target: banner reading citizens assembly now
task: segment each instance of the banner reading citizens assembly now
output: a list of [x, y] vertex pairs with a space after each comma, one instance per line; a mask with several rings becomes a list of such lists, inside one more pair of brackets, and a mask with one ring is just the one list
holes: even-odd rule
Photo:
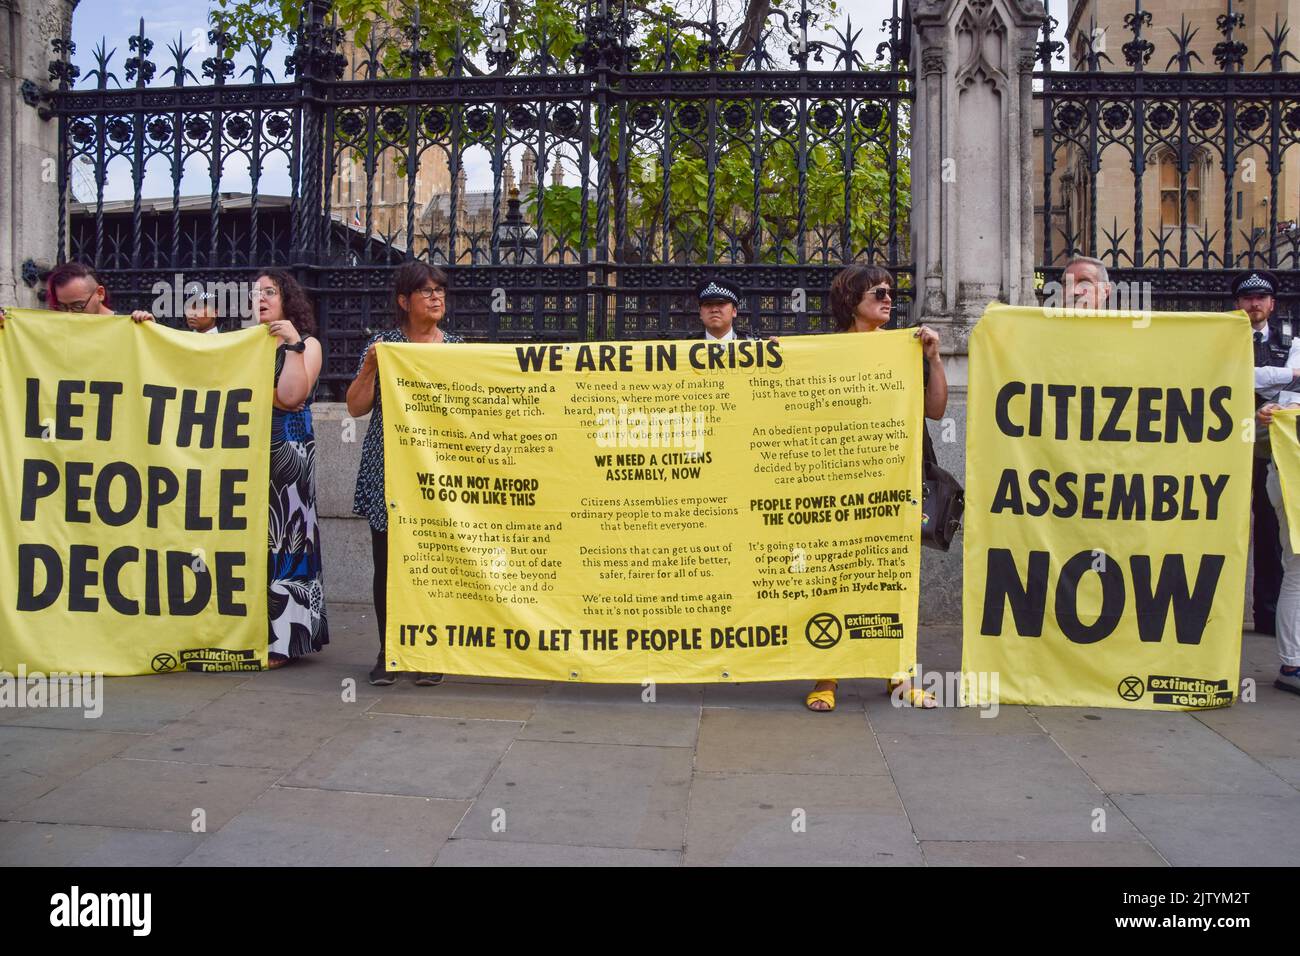
[[893, 675], [914, 668], [919, 528], [921, 353], [910, 330], [767, 341], [603, 343], [563, 345], [380, 345], [379, 362], [385, 410], [385, 470], [390, 510], [387, 651], [398, 669], [602, 682], [760, 680]]
[[1251, 338], [1245, 314], [1077, 312], [990, 306], [971, 335], [964, 575], [964, 671], [999, 673], [1000, 702], [1155, 709], [1188, 709], [1228, 705], [1234, 699], [1239, 671], [1254, 429]]
[[8, 493], [0, 517], [0, 670], [101, 672], [116, 675], [192, 670], [260, 669], [267, 652], [266, 586], [269, 430], [275, 349], [273, 340], [260, 328], [215, 336], [176, 331], [122, 317], [11, 310], [0, 335], [0, 484]]

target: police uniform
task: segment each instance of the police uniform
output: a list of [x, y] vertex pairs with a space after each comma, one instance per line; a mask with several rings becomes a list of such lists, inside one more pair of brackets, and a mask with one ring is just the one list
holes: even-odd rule
[[[726, 301], [740, 308], [740, 288], [725, 279], [713, 278], [704, 280], [696, 286], [695, 295], [700, 306], [712, 301]], [[732, 327], [722, 337], [715, 337], [705, 327], [703, 337], [707, 341], [730, 341], [736, 339], [747, 339], [752, 340], [755, 336], [738, 333], [733, 320]]]
[[[1259, 427], [1256, 434], [1252, 480], [1253, 550], [1253, 614], [1255, 630], [1264, 633], [1275, 633], [1277, 601], [1283, 578], [1283, 554], [1276, 511], [1270, 499], [1269, 486], [1270, 449], [1267, 428]], [[1281, 393], [1292, 385], [1292, 369], [1300, 366], [1300, 341], [1295, 340], [1291, 320], [1270, 315], [1263, 329], [1253, 330], [1255, 407], [1279, 400]], [[1251, 270], [1235, 276], [1230, 289], [1234, 298], [1254, 293], [1275, 296], [1278, 285], [1276, 277], [1266, 270]]]

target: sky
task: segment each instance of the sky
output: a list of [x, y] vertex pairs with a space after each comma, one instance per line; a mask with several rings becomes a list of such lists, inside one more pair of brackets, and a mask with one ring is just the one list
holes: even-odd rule
[[[107, 50], [116, 51], [110, 68], [124, 83], [123, 62], [130, 56], [129, 41], [144, 17], [146, 36], [155, 41], [151, 57], [161, 74], [171, 62], [168, 46], [179, 38], [196, 49], [186, 62], [201, 77], [199, 65], [206, 56], [207, 19], [210, 2], [198, 0], [81, 0], [74, 13], [73, 39], [78, 48], [74, 61], [82, 68], [82, 85], [93, 66], [93, 56], [102, 39]], [[884, 37], [880, 22], [891, 15], [891, 0], [838, 0], [840, 22], [851, 17], [855, 29], [863, 32], [856, 46], [869, 55]], [[262, 195], [287, 195], [290, 189], [287, 162], [278, 155], [267, 158], [259, 186]], [[169, 163], [161, 157], [148, 165], [143, 191], [144, 197], [166, 197], [172, 193]], [[206, 158], [193, 157], [186, 165], [181, 188], [182, 195], [207, 194], [211, 187]], [[128, 163], [122, 158], [109, 166], [105, 199], [130, 199], [133, 193]], [[220, 187], [223, 191], [248, 191], [251, 185], [247, 161], [238, 156], [229, 158], [222, 171]], [[484, 152], [466, 155], [467, 188], [472, 191], [491, 189], [491, 170]], [[81, 200], [94, 200], [93, 169], [84, 165], [74, 170], [74, 193]], [[283, 80], [286, 47], [273, 53], [267, 62], [277, 80]], [[513, 159], [516, 171], [521, 167], [518, 155]], [[237, 61], [237, 75], [246, 63]]]

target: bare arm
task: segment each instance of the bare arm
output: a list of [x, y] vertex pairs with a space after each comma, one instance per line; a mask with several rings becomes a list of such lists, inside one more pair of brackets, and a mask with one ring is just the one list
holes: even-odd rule
[[929, 365], [929, 378], [924, 401], [924, 416], [933, 420], [941, 419], [945, 413], [948, 394], [948, 386], [945, 372], [939, 350], [939, 334], [927, 326], [921, 326], [915, 334], [922, 341], [924, 359]]
[[349, 415], [355, 418], [369, 413], [373, 409], [377, 368], [377, 360], [373, 343], [367, 350], [360, 370], [349, 387], [345, 398]]

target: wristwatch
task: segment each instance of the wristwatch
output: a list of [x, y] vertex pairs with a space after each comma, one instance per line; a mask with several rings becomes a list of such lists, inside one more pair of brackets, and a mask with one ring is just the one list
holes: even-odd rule
[[287, 350], [301, 353], [305, 351], [305, 340], [300, 339], [297, 343], [291, 345], [286, 343], [283, 347]]

